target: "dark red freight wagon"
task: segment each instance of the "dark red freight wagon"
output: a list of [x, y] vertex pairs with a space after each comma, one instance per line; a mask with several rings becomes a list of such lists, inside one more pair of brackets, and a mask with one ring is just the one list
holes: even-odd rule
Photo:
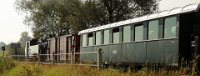
[[48, 51], [47, 53], [51, 55], [47, 57], [49, 58], [48, 59], [51, 61], [53, 60], [52, 53], [54, 53], [54, 57], [55, 61], [60, 62], [70, 62], [72, 58], [73, 63], [74, 62], [78, 62], [79, 60], [79, 56], [80, 56], [79, 54], [75, 54], [75, 53], [79, 53], [80, 51], [80, 36], [76, 34], [70, 34], [68, 35], [61, 36], [54, 38], [52, 38], [48, 40], [48, 48], [47, 52]]

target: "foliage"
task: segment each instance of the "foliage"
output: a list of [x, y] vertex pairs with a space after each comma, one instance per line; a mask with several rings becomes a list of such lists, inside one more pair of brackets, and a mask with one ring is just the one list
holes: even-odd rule
[[15, 67], [15, 63], [13, 59], [10, 58], [0, 57], [0, 74], [1, 74], [7, 70], [9, 70], [14, 67]]
[[123, 20], [135, 17], [144, 15], [152, 13], [156, 11], [157, 7], [157, 0], [98, 0], [100, 5], [104, 11], [102, 11], [106, 14], [105, 15], [103, 19], [103, 22], [107, 24], [108, 23], [110, 23]]
[[22, 47], [23, 46], [24, 47], [25, 46], [27, 41], [31, 40], [31, 38], [28, 33], [29, 32], [22, 32], [21, 35], [21, 37], [19, 41]]
[[[8, 56], [9, 54], [9, 52], [7, 51], [0, 51], [0, 57], [3, 56]], [[3, 55], [3, 53], [4, 53], [4, 54]]]
[[[25, 54], [25, 50], [26, 42], [31, 40], [31, 38], [28, 33], [29, 32], [24, 31], [26, 32], [22, 32], [21, 35], [19, 42], [21, 45], [21, 46], [18, 50], [17, 48], [18, 51], [19, 56], [20, 55], [24, 55]], [[13, 50], [14, 50], [14, 49], [13, 48]]]
[[70, 33], [69, 32], [70, 26], [68, 21], [66, 20], [72, 16], [75, 16], [80, 14], [79, 11], [81, 4], [79, 0], [28, 0], [30, 1], [24, 0], [18, 0], [16, 1], [17, 9], [18, 9], [26, 13], [30, 13], [26, 16], [25, 22], [26, 24], [31, 25], [33, 33], [34, 33], [34, 37], [39, 38], [43, 37], [44, 36], [49, 37], [53, 37], [62, 35]]
[[21, 12], [26, 13], [26, 18], [24, 21], [26, 24], [31, 26], [35, 38], [40, 38], [53, 37], [63, 35], [70, 33], [76, 33], [81, 30], [84, 29], [110, 23], [127, 19], [151, 13], [155, 11], [157, 7], [157, 0], [83, 0], [85, 1], [79, 0], [17, 0], [16, 3], [16, 9]]
[[132, 70], [130, 69], [129, 71], [125, 72], [119, 69], [119, 70], [111, 68], [109, 68], [98, 70], [96, 68], [88, 66], [74, 65], [58, 65], [40, 64], [32, 64], [22, 63], [20, 64], [19, 64], [15, 67], [9, 71], [8, 71], [1, 75], [4, 76], [173, 76], [186, 75], [190, 75], [190, 73], [186, 71], [188, 70], [184, 68], [181, 68], [177, 70], [168, 70], [163, 68], [155, 70], [151, 69], [149, 69], [146, 67], [145, 67], [140, 70]]

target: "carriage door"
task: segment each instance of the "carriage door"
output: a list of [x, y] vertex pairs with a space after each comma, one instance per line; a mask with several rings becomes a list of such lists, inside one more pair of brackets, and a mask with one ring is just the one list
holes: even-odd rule
[[200, 15], [195, 15], [193, 24], [192, 28], [191, 37], [191, 50], [194, 56], [195, 55], [199, 55], [200, 51], [199, 50], [199, 41], [200, 37], [199, 39], [200, 35]]
[[[191, 57], [195, 60], [197, 60], [197, 65], [196, 63], [197, 67], [199, 67], [198, 69], [200, 69], [199, 64], [200, 62], [199, 58], [200, 59], [199, 55], [200, 56], [199, 44], [200, 45], [199, 43], [200, 39], [199, 41], [200, 37], [199, 39], [200, 35], [200, 21], [199, 23], [200, 18], [199, 17], [198, 22], [196, 21], [195, 22], [193, 26], [192, 33], [191, 38], [192, 36], [191, 41], [191, 49], [193, 56]], [[198, 19], [194, 19], [196, 20]]]
[[199, 52], [198, 53], [199, 49], [199, 36], [190, 36], [192, 37], [191, 40], [191, 49], [193, 53], [193, 55], [197, 55]]

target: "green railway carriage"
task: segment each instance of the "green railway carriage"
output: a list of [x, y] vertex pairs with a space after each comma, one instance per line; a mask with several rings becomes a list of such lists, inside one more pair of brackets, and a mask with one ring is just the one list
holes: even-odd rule
[[[99, 48], [103, 50], [102, 59], [103, 63], [108, 63], [129, 64], [162, 64], [167, 65], [176, 66], [180, 65], [182, 59], [187, 61], [192, 59], [193, 54], [199, 55], [199, 47], [198, 43], [200, 34], [200, 14], [199, 10], [200, 8], [200, 4], [191, 4], [186, 6], [173, 9], [161, 12], [140, 17], [126, 20], [105, 25], [101, 26], [80, 31], [78, 35], [81, 35], [81, 41], [80, 52], [95, 52]], [[80, 61], [96, 61], [96, 54], [80, 54]]]

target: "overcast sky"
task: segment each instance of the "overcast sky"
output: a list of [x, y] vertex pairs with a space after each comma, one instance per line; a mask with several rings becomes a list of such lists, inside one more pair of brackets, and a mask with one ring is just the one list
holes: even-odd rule
[[159, 5], [159, 9], [162, 10], [167, 10], [171, 9], [175, 7], [179, 7], [183, 6], [194, 3], [200, 3], [200, 0], [161, 0], [161, 1]]
[[[20, 37], [20, 33], [22, 33], [24, 31], [28, 31], [31, 36], [32, 36], [32, 35], [31, 31], [29, 27], [23, 24], [24, 16], [18, 14], [15, 9], [14, 4], [15, 0], [2, 0], [0, 3], [0, 42], [2, 41], [6, 43], [7, 44], [11, 42], [16, 42], [18, 41]], [[180, 6], [182, 6], [193, 3], [197, 3], [200, 2], [200, 0], [199, 1], [197, 0], [162, 0], [160, 3], [159, 8], [160, 10], [164, 10], [169, 9]]]
[[15, 42], [19, 41], [21, 32], [25, 31], [29, 31], [30, 33], [30, 29], [26, 26], [23, 23], [23, 18], [25, 18], [21, 15], [18, 15], [18, 14], [15, 9], [14, 6], [14, 4], [15, 0], [2, 0], [0, 3], [0, 42], [2, 41], [6, 43], [7, 44], [11, 42]]

